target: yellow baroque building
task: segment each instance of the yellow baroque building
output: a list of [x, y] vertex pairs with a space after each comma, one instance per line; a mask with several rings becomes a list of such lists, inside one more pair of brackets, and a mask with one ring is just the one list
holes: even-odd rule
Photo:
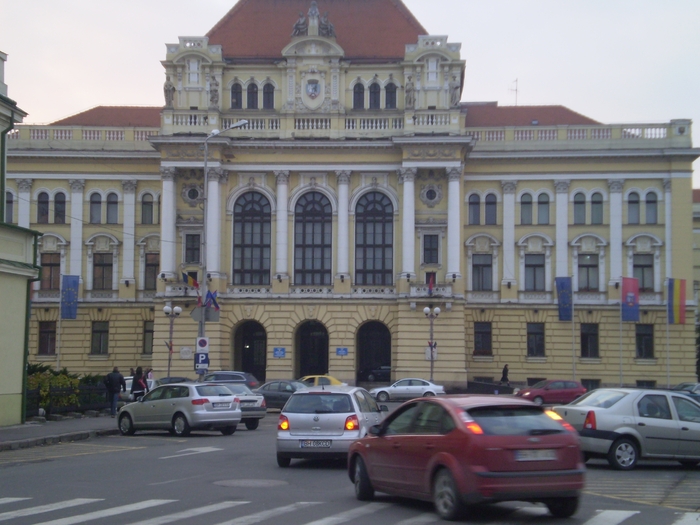
[[[588, 386], [673, 384], [694, 378], [692, 164], [700, 151], [693, 148], [689, 119], [659, 124], [603, 124], [562, 106], [498, 106], [496, 102], [461, 103], [466, 70], [459, 44], [428, 33], [399, 0], [241, 0], [203, 37], [182, 37], [165, 47], [163, 107], [98, 107], [46, 126], [20, 126], [9, 134], [6, 221], [40, 231], [41, 281], [34, 284], [29, 358], [80, 373], [106, 373], [112, 366], [153, 368], [156, 375], [193, 375], [197, 336], [209, 337], [209, 370], [234, 369], [252, 373], [262, 380], [328, 373], [352, 384], [365, 379], [367, 370], [390, 365], [392, 379], [417, 376], [455, 387], [477, 380], [497, 380], [508, 363], [511, 383], [523, 385], [545, 378], [575, 378]], [[665, 284], [669, 278], [687, 280], [687, 324], [667, 324]], [[639, 322], [620, 322], [621, 277], [638, 277], [640, 292]], [[59, 319], [60, 275], [80, 275], [77, 320]], [[572, 277], [573, 321], [560, 321], [555, 277]], [[217, 310], [196, 308], [208, 292], [216, 292]], [[163, 315], [165, 306], [183, 309], [179, 317]]]

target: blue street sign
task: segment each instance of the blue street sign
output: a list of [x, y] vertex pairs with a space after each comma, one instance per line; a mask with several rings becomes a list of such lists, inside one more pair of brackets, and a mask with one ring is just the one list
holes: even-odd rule
[[347, 356], [348, 354], [348, 348], [346, 347], [337, 347], [336, 350], [336, 355], [339, 356]]
[[286, 348], [284, 347], [274, 347], [273, 350], [273, 357], [276, 358], [284, 358], [286, 355]]
[[208, 369], [209, 365], [209, 353], [201, 353], [197, 352], [199, 353], [195, 353], [195, 361], [194, 359], [195, 366], [195, 370]]

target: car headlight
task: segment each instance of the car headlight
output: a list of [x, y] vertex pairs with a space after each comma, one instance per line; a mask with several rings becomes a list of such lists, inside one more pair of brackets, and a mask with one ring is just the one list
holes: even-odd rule
[[531, 395], [531, 393], [529, 392], [523, 392], [525, 393], [521, 393], [519, 394], [523, 396], [523, 397]]

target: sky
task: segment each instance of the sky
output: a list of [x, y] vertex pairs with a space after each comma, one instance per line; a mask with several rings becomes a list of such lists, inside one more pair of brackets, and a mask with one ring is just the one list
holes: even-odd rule
[[[402, 0], [431, 35], [448, 35], [448, 41], [462, 43], [461, 54], [467, 65], [462, 101], [496, 101], [501, 105], [563, 105], [605, 124], [627, 123], [650, 124], [686, 117], [700, 124], [700, 0]], [[0, 32], [0, 51], [9, 54], [4, 73], [9, 95], [29, 115], [24, 122], [31, 124], [49, 123], [99, 105], [163, 105], [164, 70], [159, 62], [165, 58], [165, 43], [177, 43], [179, 36], [202, 36], [230, 10], [237, 0], [122, 0], [109, 2], [92, 0], [0, 0], [3, 23]], [[700, 188], [700, 161], [696, 161], [693, 188]]]

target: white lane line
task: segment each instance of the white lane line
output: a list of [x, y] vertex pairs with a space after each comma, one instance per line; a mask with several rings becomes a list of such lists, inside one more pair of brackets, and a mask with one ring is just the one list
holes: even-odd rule
[[197, 508], [175, 513], [133, 523], [130, 525], [160, 525], [170, 523], [174, 521], [185, 519], [237, 506], [250, 503], [246, 501], [228, 501], [219, 503]]
[[305, 524], [306, 525], [334, 525], [354, 520], [358, 517], [376, 512], [389, 506], [389, 504], [379, 503], [370, 503], [360, 507], [343, 512]]
[[700, 522], [700, 513], [692, 513], [688, 512], [683, 514], [680, 518], [673, 523], [673, 525], [698, 525]]
[[0, 498], [0, 504], [12, 503], [14, 502], [27, 500], [32, 498], [19, 497], [17, 498], [9, 497], [5, 497], [7, 498]]
[[104, 500], [100, 499], [77, 498], [56, 503], [32, 507], [19, 510], [0, 513], [0, 521], [3, 521], [19, 517], [28, 516], [62, 509]]
[[71, 525], [101, 518], [113, 516], [129, 512], [140, 510], [165, 504], [177, 501], [178, 500], [164, 500], [154, 499], [133, 504], [110, 508], [85, 514], [68, 517], [34, 525]]
[[268, 510], [245, 516], [217, 524], [218, 525], [251, 525], [257, 523], [309, 506], [320, 504], [322, 502], [298, 502], [293, 504]]
[[583, 525], [616, 525], [637, 514], [639, 514], [639, 511], [627, 511], [605, 510], [600, 512], [598, 514], [584, 523]]
[[406, 519], [398, 522], [394, 525], [424, 525], [430, 523], [437, 523], [441, 519], [434, 513], [424, 513], [415, 517]]

